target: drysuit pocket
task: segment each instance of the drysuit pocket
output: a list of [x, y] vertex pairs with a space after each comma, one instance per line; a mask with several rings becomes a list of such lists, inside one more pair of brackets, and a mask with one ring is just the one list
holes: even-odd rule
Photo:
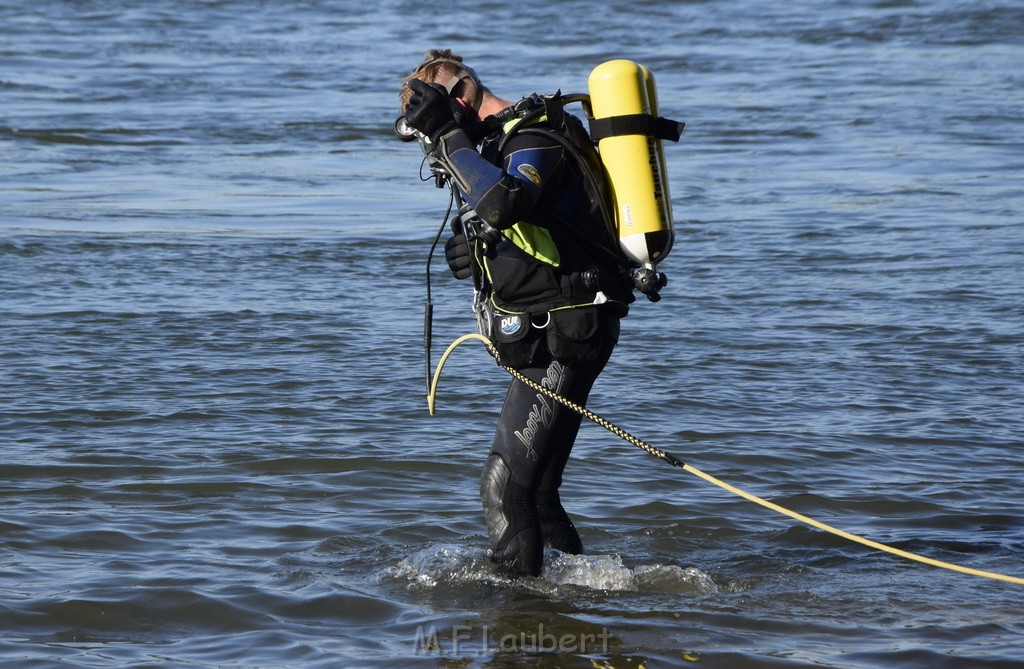
[[493, 342], [498, 352], [500, 362], [504, 365], [515, 368], [527, 366], [546, 361], [542, 360], [544, 344], [542, 331], [532, 326], [529, 314], [513, 314], [498, 312], [494, 314], [493, 332]]
[[592, 362], [600, 356], [602, 348], [602, 339], [597, 306], [584, 306], [553, 311], [549, 312], [550, 322], [547, 332], [547, 345], [552, 358], [567, 364]]

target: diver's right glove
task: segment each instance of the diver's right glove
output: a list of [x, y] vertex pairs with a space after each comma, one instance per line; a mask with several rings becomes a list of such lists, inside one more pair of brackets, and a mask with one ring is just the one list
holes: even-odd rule
[[437, 174], [443, 174], [452, 177], [459, 189], [466, 193], [471, 190], [471, 185], [457, 163], [451, 157], [459, 151], [467, 151], [476, 155], [480, 159], [475, 149], [475, 145], [465, 132], [460, 129], [454, 108], [458, 108], [458, 104], [448, 96], [444, 88], [436, 84], [431, 84], [418, 80], [411, 80], [408, 85], [414, 93], [410, 101], [410, 105], [404, 117], [405, 124], [418, 132], [421, 137], [421, 146], [433, 171]]
[[453, 103], [447, 92], [442, 86], [413, 79], [408, 84], [413, 93], [408, 110], [405, 115], [406, 123], [430, 139], [432, 143], [436, 144], [438, 138], [445, 133], [458, 127], [452, 107]]

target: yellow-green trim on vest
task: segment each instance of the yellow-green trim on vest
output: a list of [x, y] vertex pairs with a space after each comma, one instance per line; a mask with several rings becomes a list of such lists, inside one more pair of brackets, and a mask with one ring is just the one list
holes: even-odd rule
[[[555, 307], [543, 311], [531, 312], [534, 313], [549, 313], [553, 312], [579, 308], [613, 304], [622, 306], [628, 309], [628, 305], [622, 301], [604, 298], [600, 301], [596, 298], [591, 301], [571, 304]], [[493, 294], [488, 298], [498, 314], [509, 314], [520, 315], [532, 313], [528, 311], [515, 311], [499, 305]]]
[[[515, 118], [505, 123], [502, 127], [502, 131], [506, 134], [514, 127], [521, 123], [524, 120], [521, 118]], [[546, 114], [542, 114], [528, 123], [530, 125], [548, 120]]]
[[548, 229], [524, 221], [520, 221], [502, 232], [514, 245], [532, 257], [554, 267], [560, 267], [560, 255]]

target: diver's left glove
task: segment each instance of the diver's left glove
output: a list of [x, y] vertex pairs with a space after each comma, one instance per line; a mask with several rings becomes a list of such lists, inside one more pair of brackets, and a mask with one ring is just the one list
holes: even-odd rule
[[448, 239], [445, 245], [445, 255], [450, 271], [455, 278], [460, 280], [468, 278], [472, 275], [472, 258], [470, 246], [467, 237], [461, 233], [457, 233]]
[[453, 235], [447, 241], [445, 245], [445, 257], [452, 275], [457, 279], [462, 280], [472, 276], [472, 252], [462, 219], [463, 212], [460, 210], [460, 215], [456, 216], [449, 222]]
[[432, 144], [436, 145], [440, 136], [458, 127], [452, 107], [452, 101], [444, 87], [437, 84], [430, 84], [413, 78], [408, 84], [413, 93], [405, 117], [406, 123], [430, 139]]

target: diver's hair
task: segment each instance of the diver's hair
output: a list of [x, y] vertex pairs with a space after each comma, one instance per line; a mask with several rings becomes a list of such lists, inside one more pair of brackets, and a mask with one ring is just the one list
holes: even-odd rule
[[[408, 109], [410, 99], [413, 93], [407, 84], [412, 80], [416, 79], [433, 84], [442, 70], [444, 75], [455, 75], [459, 70], [451, 61], [461, 64], [464, 60], [462, 56], [454, 53], [451, 49], [429, 49], [420, 65], [402, 79], [402, 84], [399, 92], [401, 112], [404, 114]], [[490, 92], [486, 87], [478, 84], [482, 92]]]

